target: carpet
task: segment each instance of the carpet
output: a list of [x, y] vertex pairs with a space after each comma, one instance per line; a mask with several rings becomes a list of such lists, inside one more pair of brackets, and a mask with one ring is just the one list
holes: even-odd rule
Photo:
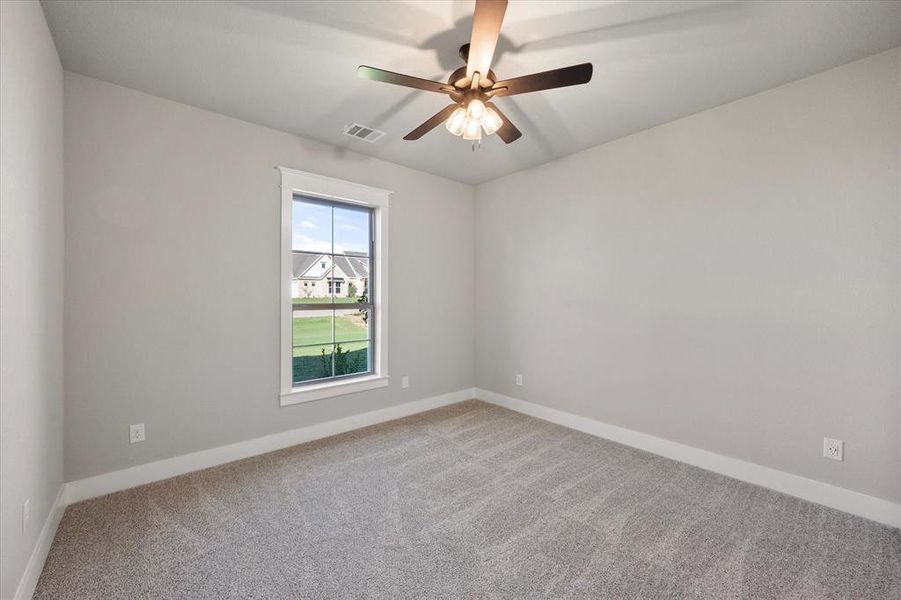
[[34, 598], [612, 598], [846, 598], [901, 599], [901, 532], [886, 526], [474, 400], [68, 506], [39, 580]]

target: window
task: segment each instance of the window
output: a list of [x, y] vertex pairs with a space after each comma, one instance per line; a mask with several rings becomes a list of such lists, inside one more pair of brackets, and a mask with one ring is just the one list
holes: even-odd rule
[[[286, 405], [380, 387], [387, 385], [386, 300], [387, 261], [383, 251], [387, 246], [388, 191], [287, 169], [280, 168], [282, 176], [282, 323], [281, 404]], [[291, 283], [301, 277], [312, 281], [302, 293]]]
[[354, 259], [368, 275], [367, 281], [372, 279], [371, 266], [373, 255], [373, 208], [294, 194], [292, 202], [292, 262], [295, 276], [309, 275], [325, 279], [328, 285], [307, 296], [292, 299], [292, 385], [296, 387], [308, 383], [372, 373], [372, 348], [374, 317], [372, 309], [376, 298], [365, 285], [359, 296], [342, 296], [341, 267], [348, 268], [348, 259]]

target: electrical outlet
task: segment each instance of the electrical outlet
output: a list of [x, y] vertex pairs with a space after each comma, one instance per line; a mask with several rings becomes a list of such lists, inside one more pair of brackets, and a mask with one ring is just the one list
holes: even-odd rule
[[515, 382], [517, 386], [522, 386], [523, 384], [523, 378], [522, 374], [516, 374], [515, 377]]
[[129, 430], [130, 434], [130, 443], [133, 444], [145, 441], [146, 438], [145, 433], [145, 427], [143, 423], [131, 425]]
[[26, 499], [22, 507], [22, 531], [23, 535], [27, 533], [27, 529], [28, 523], [30, 516], [30, 499]]
[[404, 375], [402, 378], [401, 382], [402, 388], [409, 388], [410, 383], [409, 380], [409, 376]]
[[832, 460], [843, 461], [843, 441], [841, 440], [829, 438], [824, 438], [823, 443], [823, 456]]

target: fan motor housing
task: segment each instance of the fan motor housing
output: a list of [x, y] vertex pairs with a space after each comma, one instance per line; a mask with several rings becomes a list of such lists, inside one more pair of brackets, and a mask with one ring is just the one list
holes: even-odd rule
[[[468, 86], [469, 79], [467, 77], [467, 66], [464, 65], [452, 72], [448, 79], [448, 84], [453, 85], [459, 89], [462, 89]], [[479, 87], [484, 88], [489, 88], [497, 81], [496, 76], [493, 70], [489, 70], [487, 76], [480, 79], [479, 83]], [[461, 86], [456, 84], [461, 82], [465, 84]]]

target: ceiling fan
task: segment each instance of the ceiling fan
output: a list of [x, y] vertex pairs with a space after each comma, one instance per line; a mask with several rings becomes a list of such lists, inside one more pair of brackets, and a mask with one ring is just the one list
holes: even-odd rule
[[358, 77], [449, 95], [453, 102], [406, 135], [404, 140], [417, 140], [443, 122], [452, 134], [474, 142], [481, 139], [483, 130], [488, 135], [495, 133], [508, 145], [523, 135], [490, 99], [494, 98], [581, 84], [591, 81], [593, 66], [588, 63], [503, 80], [499, 80], [490, 68], [507, 5], [507, 0], [476, 0], [471, 37], [471, 41], [460, 48], [460, 56], [467, 64], [452, 72], [446, 84], [366, 66], [357, 67]]

